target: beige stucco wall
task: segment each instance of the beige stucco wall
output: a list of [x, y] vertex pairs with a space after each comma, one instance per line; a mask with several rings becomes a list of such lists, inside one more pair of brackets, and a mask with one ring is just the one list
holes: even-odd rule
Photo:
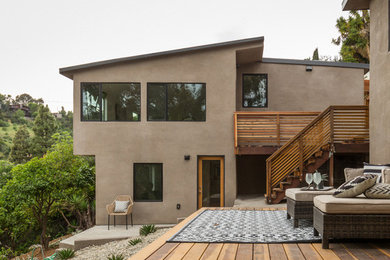
[[[96, 194], [97, 224], [105, 224], [107, 220], [105, 205], [111, 202], [116, 194], [128, 194], [133, 195], [133, 163], [163, 163], [163, 202], [136, 202], [134, 206], [134, 223], [175, 223], [177, 218], [187, 216], [197, 209], [197, 155], [225, 155], [225, 196], [226, 206], [232, 206], [236, 195], [235, 159], [233, 141], [233, 114], [235, 107], [236, 57], [234, 50], [227, 48], [221, 48], [208, 51], [159, 58], [79, 72], [74, 75], [74, 153], [84, 155], [96, 155]], [[80, 82], [141, 82], [141, 122], [80, 122]], [[146, 105], [147, 82], [199, 82], [206, 83], [206, 122], [147, 122]], [[184, 161], [184, 155], [191, 155], [191, 161]], [[176, 203], [181, 203], [181, 210], [176, 209]]]
[[388, 51], [388, 1], [380, 0], [371, 0], [370, 5], [371, 16], [370, 41], [370, 163], [390, 163], [390, 55]]
[[[364, 105], [364, 70], [360, 69], [320, 66], [313, 66], [312, 72], [306, 72], [306, 65], [273, 64], [269, 63], [258, 63], [239, 67], [237, 71], [237, 80], [238, 86], [236, 96], [237, 110], [248, 111], [321, 111], [331, 105]], [[268, 74], [268, 108], [246, 108], [242, 107], [242, 74], [246, 73], [261, 73]]]
[[[295, 65], [260, 64], [240, 66], [237, 73], [235, 47], [223, 47], [216, 49], [204, 50], [191, 53], [154, 58], [80, 71], [74, 73], [74, 153], [81, 155], [96, 155], [96, 196], [97, 224], [105, 224], [107, 220], [105, 205], [111, 202], [117, 194], [133, 194], [133, 163], [163, 163], [163, 202], [136, 202], [134, 206], [134, 223], [175, 223], [177, 218], [187, 216], [197, 209], [197, 155], [220, 155], [225, 157], [225, 206], [232, 206], [236, 195], [236, 166], [233, 137], [233, 113], [241, 102], [241, 73], [268, 73], [269, 110], [320, 111], [332, 104], [363, 104], [363, 70], [313, 66], [313, 72], [305, 72], [305, 66]], [[80, 122], [80, 82], [141, 82], [141, 122]], [[206, 122], [148, 122], [146, 105], [147, 82], [199, 82], [206, 83]], [[183, 160], [186, 154], [191, 155], [191, 161]], [[181, 203], [181, 210], [176, 209], [176, 203]], [[118, 218], [118, 223], [124, 223], [124, 218]], [[240, 49], [252, 46], [243, 44]]]

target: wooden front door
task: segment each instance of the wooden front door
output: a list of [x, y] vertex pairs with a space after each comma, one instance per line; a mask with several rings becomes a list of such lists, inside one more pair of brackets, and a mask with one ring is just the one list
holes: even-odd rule
[[203, 156], [198, 158], [198, 208], [205, 207], [224, 207], [224, 157], [210, 156]]

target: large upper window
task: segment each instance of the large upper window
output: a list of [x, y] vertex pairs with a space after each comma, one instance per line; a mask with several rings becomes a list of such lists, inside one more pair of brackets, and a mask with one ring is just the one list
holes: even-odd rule
[[243, 74], [243, 107], [263, 108], [268, 106], [267, 89], [268, 85], [267, 78], [267, 74]]
[[148, 83], [147, 88], [147, 98], [148, 120], [151, 121], [206, 121], [206, 86], [202, 83]]
[[81, 121], [140, 121], [140, 83], [81, 83]]
[[162, 201], [162, 187], [163, 183], [162, 178], [162, 163], [135, 163], [134, 166], [134, 201]]

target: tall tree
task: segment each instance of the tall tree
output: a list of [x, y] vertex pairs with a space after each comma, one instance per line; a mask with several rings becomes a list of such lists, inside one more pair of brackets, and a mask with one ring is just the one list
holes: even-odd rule
[[46, 151], [50, 148], [53, 143], [52, 135], [56, 132], [57, 128], [58, 128], [56, 120], [49, 110], [48, 106], [42, 106], [38, 108], [38, 113], [35, 119], [33, 128], [34, 136], [32, 140], [32, 150], [33, 156], [37, 156], [40, 157], [45, 154]]
[[337, 22], [336, 26], [341, 35], [331, 41], [336, 45], [341, 45], [340, 54], [343, 62], [350, 62], [369, 63], [370, 51], [370, 13], [366, 10], [362, 11], [351, 11], [348, 18], [340, 17]]
[[313, 60], [320, 60], [319, 55], [318, 48], [316, 48], [313, 53], [312, 61]]
[[27, 162], [31, 157], [30, 152], [30, 136], [26, 126], [22, 125], [18, 130], [15, 135], [12, 146], [10, 155], [9, 156], [9, 160], [14, 163], [19, 164]]

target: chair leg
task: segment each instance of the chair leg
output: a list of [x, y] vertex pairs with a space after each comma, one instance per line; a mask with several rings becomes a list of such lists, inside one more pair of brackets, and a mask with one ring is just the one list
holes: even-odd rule
[[325, 249], [329, 249], [329, 240], [328, 236], [324, 235], [322, 237], [322, 248]]
[[298, 226], [298, 219], [294, 218], [294, 225], [293, 223], [294, 228], [297, 228]]
[[128, 215], [124, 216], [126, 217], [126, 231], [128, 228]]
[[114, 214], [114, 228], [116, 225], [116, 216]]
[[131, 224], [133, 228], [133, 217], [131, 212]]
[[108, 231], [110, 228], [110, 215], [108, 215]]

